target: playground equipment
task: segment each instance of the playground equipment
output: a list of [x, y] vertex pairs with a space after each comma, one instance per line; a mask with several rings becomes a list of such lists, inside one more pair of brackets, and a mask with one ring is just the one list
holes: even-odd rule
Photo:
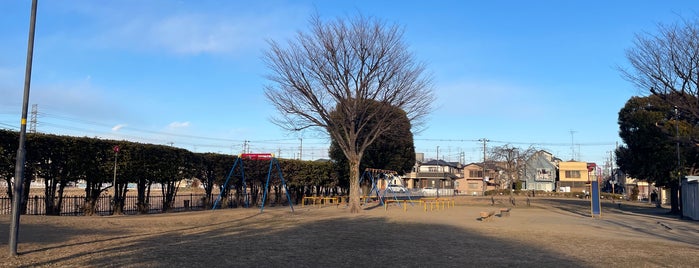
[[[290, 209], [294, 212], [292, 201], [285, 181], [283, 177], [281, 169], [277, 160], [271, 153], [248, 153], [246, 154], [241, 154], [234, 163], [222, 187], [224, 190], [228, 185], [229, 181], [238, 163], [240, 164], [240, 173], [242, 180], [243, 193], [245, 197], [245, 207], [249, 207], [249, 201], [247, 196], [243, 162], [244, 159], [256, 161], [259, 160], [269, 160], [270, 162], [266, 182], [263, 193], [262, 203], [260, 212], [263, 212], [267, 195], [273, 167], [277, 167], [278, 174], [287, 197]], [[217, 207], [222, 195], [223, 191], [221, 191], [212, 208], [213, 210]]]
[[[377, 180], [379, 179], [384, 180], [390, 177], [392, 181], [398, 173], [392, 170], [388, 170], [371, 168], [366, 168], [359, 180], [360, 186], [364, 179], [368, 177], [371, 182], [371, 189], [368, 193], [364, 194], [364, 206], [368, 201], [369, 197], [375, 192], [381, 206], [386, 206], [386, 203], [384, 201], [389, 193], [392, 194], [393, 200], [399, 201], [399, 199], [394, 187], [387, 187], [392, 183], [385, 183], [386, 187], [387, 186], [383, 193], [378, 188]], [[407, 200], [412, 200], [410, 193], [410, 191], [405, 191]], [[405, 189], [405, 187], [401, 184], [401, 188]]]

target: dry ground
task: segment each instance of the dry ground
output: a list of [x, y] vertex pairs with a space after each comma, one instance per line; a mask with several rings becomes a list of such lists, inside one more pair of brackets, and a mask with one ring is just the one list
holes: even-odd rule
[[695, 267], [699, 261], [699, 222], [678, 219], [666, 215], [667, 210], [636, 203], [625, 203], [620, 207], [603, 201], [602, 218], [590, 218], [589, 200], [533, 198], [531, 206], [526, 206], [521, 198], [509, 217], [495, 217], [490, 221], [479, 221], [479, 212], [495, 210], [503, 205], [490, 206], [490, 199], [459, 197], [454, 208], [425, 212], [421, 208], [409, 206], [407, 212], [396, 206], [368, 208], [356, 215], [350, 215], [347, 208], [331, 206], [319, 208], [297, 206], [292, 214], [289, 207], [265, 207], [263, 214], [257, 209], [237, 209], [131, 216], [83, 217], [21, 216], [18, 257], [9, 256], [8, 239], [10, 215], [0, 215], [0, 251], [0, 266], [7, 267], [318, 267], [504, 267]]

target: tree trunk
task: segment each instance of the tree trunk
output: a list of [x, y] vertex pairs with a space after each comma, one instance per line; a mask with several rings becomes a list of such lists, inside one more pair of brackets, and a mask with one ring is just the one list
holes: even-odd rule
[[25, 178], [23, 181], [23, 187], [22, 194], [20, 202], [20, 214], [25, 215], [27, 212], [27, 207], [30, 194], [30, 190], [31, 182], [34, 178], [35, 177], [29, 176], [28, 177], [29, 172], [33, 172], [34, 171], [29, 171], [28, 173], [26, 169], [25, 170]]
[[137, 207], [138, 213], [142, 214], [146, 214], [149, 213], [150, 207], [149, 203], [150, 193], [150, 187], [151, 183], [146, 181], [147, 180], [139, 180], [139, 182], [137, 186]]
[[56, 207], [55, 203], [56, 199], [56, 194], [57, 180], [53, 178], [46, 177], [44, 183], [45, 187], [44, 192], [44, 197], [45, 213], [47, 215], [56, 215]]
[[8, 187], [6, 189], [6, 193], [9, 198], [9, 200], [13, 200], [13, 186], [14, 188], [13, 182], [13, 178], [12, 176], [8, 176], [5, 178], [5, 182]]
[[126, 184], [118, 184], [119, 191], [115, 191], [118, 192], [118, 196], [115, 201], [115, 206], [113, 211], [115, 215], [122, 215], [124, 212], [125, 202], [128, 183]]
[[349, 195], [349, 199], [350, 213], [359, 213], [360, 209], [360, 195], [359, 188], [360, 190], [359, 179], [360, 174], [359, 171], [359, 163], [360, 165], [359, 157], [348, 157], [349, 167], [350, 167], [349, 174], [350, 191]]
[[681, 213], [679, 203], [679, 187], [678, 187], [674, 185], [671, 188], [670, 194], [671, 204], [671, 209], [670, 213], [673, 214], [681, 215]]

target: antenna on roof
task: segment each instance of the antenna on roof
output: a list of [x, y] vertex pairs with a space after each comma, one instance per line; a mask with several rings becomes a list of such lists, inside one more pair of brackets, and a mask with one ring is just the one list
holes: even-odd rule
[[575, 160], [575, 150], [574, 139], [574, 135], [577, 131], [571, 129], [569, 131], [571, 135], [571, 160]]

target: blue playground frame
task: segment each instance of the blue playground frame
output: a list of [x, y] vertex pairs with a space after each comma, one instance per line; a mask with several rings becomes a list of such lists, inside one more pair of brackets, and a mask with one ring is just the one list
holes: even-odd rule
[[[379, 190], [377, 185], [377, 181], [380, 177], [380, 175], [384, 175], [384, 176], [396, 174], [396, 172], [391, 170], [385, 170], [369, 168], [366, 168], [359, 180], [359, 184], [361, 185], [361, 183], [367, 175], [371, 181], [372, 185], [371, 190], [365, 195], [368, 197], [375, 191], [378, 198], [381, 206], [386, 206], [385, 202], [383, 201], [386, 197], [388, 192], [392, 192], [394, 200], [398, 200], [396, 193], [392, 190], [388, 188], [384, 191], [384, 195], [382, 196]], [[407, 195], [408, 200], [412, 200], [410, 192], [408, 190]], [[364, 200], [365, 207], [368, 201], [368, 198]], [[413, 206], [412, 201], [410, 206]], [[374, 177], [375, 174], [379, 176]]]
[[[291, 211], [294, 212], [293, 206], [287, 186], [286, 182], [283, 177], [282, 172], [277, 159], [273, 157], [270, 160], [270, 164], [268, 170], [266, 182], [263, 193], [262, 203], [261, 207], [260, 212], [263, 212], [265, 204], [272, 172], [273, 167], [277, 167], [278, 174], [284, 188]], [[240, 172], [242, 180], [243, 196], [244, 194], [245, 202], [244, 207], [249, 207], [249, 199], [246, 192], [246, 183], [244, 170], [243, 157], [237, 157], [232, 167], [229, 172], [224, 184], [223, 183], [222, 189], [228, 188], [228, 184], [238, 163], [240, 163]], [[216, 209], [221, 199], [223, 191], [220, 191], [219, 195], [213, 205], [212, 210]]]

